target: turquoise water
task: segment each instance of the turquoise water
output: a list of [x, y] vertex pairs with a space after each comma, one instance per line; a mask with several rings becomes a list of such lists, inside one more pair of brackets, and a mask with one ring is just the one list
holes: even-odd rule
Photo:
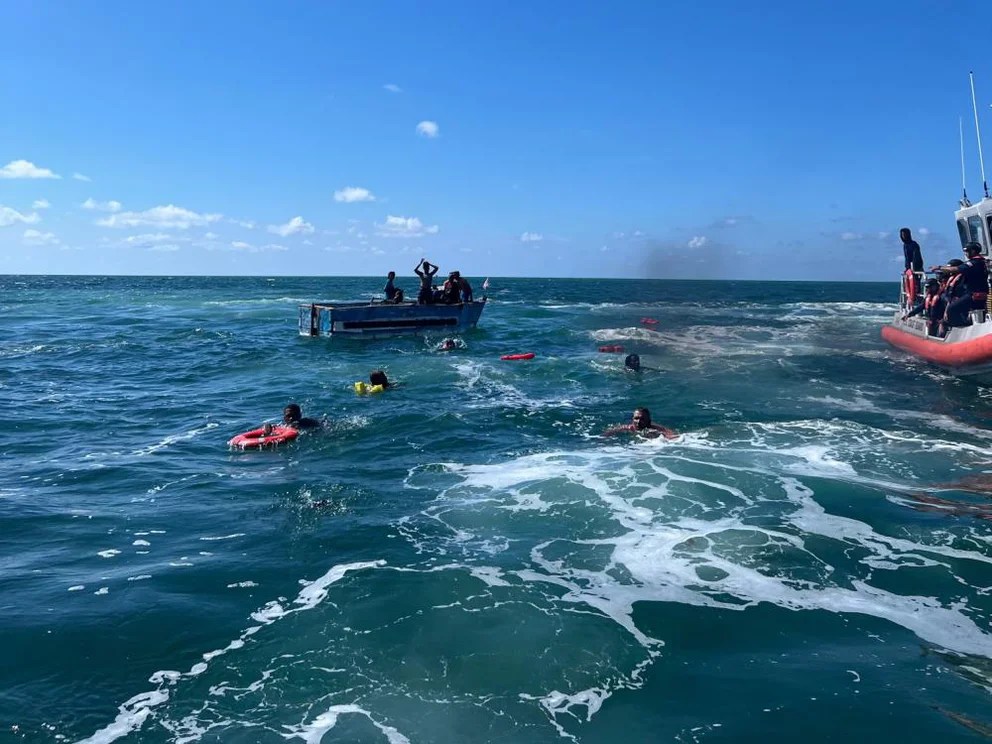
[[[992, 722], [992, 565], [990, 392], [935, 372], [885, 347], [877, 331], [893, 310], [895, 285], [494, 279], [480, 326], [455, 353], [436, 352], [439, 337], [370, 341], [298, 337], [297, 303], [369, 296], [383, 279], [0, 277], [0, 517], [4, 529], [0, 559], [0, 736], [16, 741], [163, 742], [493, 742], [982, 740]], [[228, 438], [279, 415], [291, 399], [328, 426], [276, 451], [230, 452]], [[603, 439], [603, 427], [627, 420], [637, 404], [683, 434], [675, 441]], [[351, 384], [379, 366], [402, 385], [381, 395], [357, 397]], [[621, 344], [651, 368], [636, 375], [622, 371], [622, 355], [598, 353], [603, 344]], [[536, 352], [531, 362], [500, 362], [501, 353]]]

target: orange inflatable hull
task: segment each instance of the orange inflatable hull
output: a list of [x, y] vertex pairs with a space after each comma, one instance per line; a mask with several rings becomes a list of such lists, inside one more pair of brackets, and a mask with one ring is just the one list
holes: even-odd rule
[[957, 372], [964, 374], [992, 365], [992, 334], [988, 334], [969, 340], [950, 342], [940, 339], [920, 336], [900, 329], [894, 326], [888, 325], [882, 328], [881, 334], [883, 339], [890, 344], [921, 358]]

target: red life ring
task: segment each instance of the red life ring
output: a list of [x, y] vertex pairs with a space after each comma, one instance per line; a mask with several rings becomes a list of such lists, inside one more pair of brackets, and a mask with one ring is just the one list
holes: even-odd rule
[[599, 352], [608, 353], [621, 353], [625, 351], [624, 347], [621, 345], [607, 345], [599, 347]]
[[907, 305], [911, 307], [915, 304], [916, 294], [916, 284], [915, 277], [911, 269], [907, 269], [904, 273], [903, 278], [903, 286], [904, 292], [907, 298]]
[[516, 360], [526, 360], [533, 359], [536, 355], [533, 353], [524, 353], [520, 354], [510, 354], [501, 356], [500, 359], [505, 361]]
[[270, 434], [266, 437], [264, 427], [238, 434], [229, 441], [227, 445], [241, 449], [260, 449], [268, 447], [274, 447], [293, 440], [299, 436], [299, 432], [295, 428], [279, 425], [273, 427]]
[[659, 321], [653, 318], [646, 317], [641, 319], [640, 323], [647, 325], [656, 325]]

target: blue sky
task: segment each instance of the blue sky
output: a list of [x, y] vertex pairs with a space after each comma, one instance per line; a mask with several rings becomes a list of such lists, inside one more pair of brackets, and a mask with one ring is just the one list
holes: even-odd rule
[[890, 279], [902, 263], [898, 227], [914, 228], [928, 262], [957, 255], [953, 213], [961, 188], [958, 118], [964, 116], [969, 197], [982, 196], [967, 74], [973, 69], [986, 139], [992, 141], [992, 70], [970, 6], [933, 2], [729, 3], [460, 3], [452, 2], [280, 3], [34, 3], [18, 0], [0, 5], [0, 84], [0, 273], [331, 275], [409, 274], [422, 256], [466, 275], [806, 279]]

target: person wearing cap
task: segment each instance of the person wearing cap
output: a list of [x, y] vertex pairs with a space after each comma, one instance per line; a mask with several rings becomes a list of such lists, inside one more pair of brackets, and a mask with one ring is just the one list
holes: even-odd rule
[[982, 250], [981, 244], [972, 241], [967, 243], [963, 250], [967, 257], [966, 261], [954, 260], [943, 266], [931, 267], [931, 271], [942, 271], [950, 275], [945, 292], [947, 300], [943, 321], [944, 328], [971, 325], [968, 315], [971, 310], [985, 308], [989, 291], [988, 268]]

